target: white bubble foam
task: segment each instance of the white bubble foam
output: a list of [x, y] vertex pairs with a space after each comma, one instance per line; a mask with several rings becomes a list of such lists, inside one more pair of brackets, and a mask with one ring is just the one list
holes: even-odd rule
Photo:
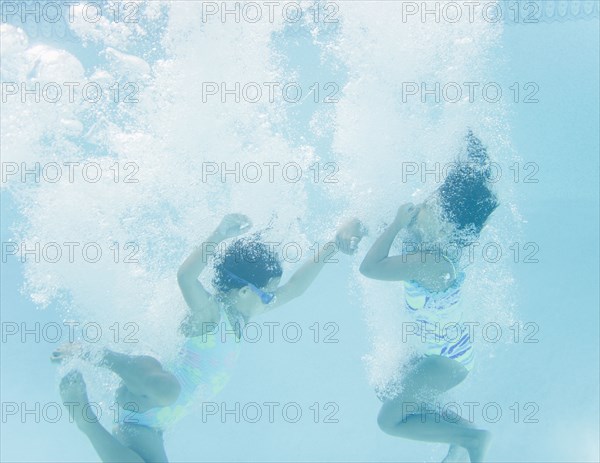
[[[78, 36], [101, 45], [107, 62], [86, 71], [75, 56], [45, 45], [29, 46], [23, 31], [3, 23], [3, 80], [94, 80], [108, 91], [115, 82], [136, 81], [136, 103], [105, 101], [95, 104], [7, 103], [3, 120], [3, 153], [13, 162], [62, 161], [93, 162], [101, 166], [102, 180], [96, 183], [78, 181], [24, 185], [12, 178], [5, 184], [19, 201], [24, 218], [15, 237], [32, 245], [36, 242], [96, 242], [106, 248], [117, 241], [122, 257], [128, 242], [136, 243], [138, 263], [115, 262], [110, 249], [101, 262], [25, 263], [25, 290], [40, 306], [61, 301], [67, 314], [85, 320], [139, 324], [139, 351], [152, 347], [162, 356], [171, 356], [180, 340], [176, 328], [186, 309], [175, 282], [175, 271], [185, 256], [207, 236], [226, 212], [241, 212], [250, 216], [259, 230], [275, 218], [269, 235], [277, 240], [298, 241], [305, 249], [342, 217], [356, 214], [371, 227], [371, 240], [404, 200], [420, 201], [435, 185], [401, 181], [402, 161], [448, 162], [458, 151], [467, 126], [473, 128], [497, 159], [508, 152], [502, 107], [481, 102], [431, 105], [417, 100], [401, 101], [402, 82], [487, 80], [494, 74], [491, 60], [502, 28], [483, 22], [450, 24], [397, 23], [398, 5], [393, 2], [379, 2], [377, 8], [367, 2], [340, 2], [340, 26], [323, 41], [320, 29], [310, 30], [324, 57], [346, 72], [343, 91], [333, 110], [313, 115], [312, 126], [322, 134], [333, 132], [332, 158], [339, 168], [337, 185], [317, 184], [303, 179], [295, 184], [278, 176], [274, 182], [222, 182], [218, 175], [202, 179], [203, 165], [257, 162], [297, 163], [305, 169], [318, 159], [314, 146], [293, 144], [280, 128], [291, 124], [284, 103], [223, 101], [218, 97], [205, 99], [202, 83], [284, 81], [295, 74], [282, 63], [272, 37], [286, 30], [281, 17], [274, 22], [203, 22], [196, 2], [174, 2], [161, 5], [169, 14], [165, 29], [160, 31], [160, 59], [149, 59], [126, 44], [138, 26], [108, 23], [72, 25]], [[402, 293], [398, 285], [373, 282], [357, 277], [373, 342], [367, 361], [373, 384], [382, 384], [397, 371], [396, 365], [408, 355], [407, 347], [396, 341]], [[490, 294], [501, 295], [511, 283], [508, 277], [497, 280], [501, 266], [481, 271]], [[114, 182], [114, 163], [122, 166], [134, 162], [136, 183]], [[310, 197], [318, 192], [324, 199], [317, 208], [308, 208]], [[159, 5], [146, 9], [148, 19], [157, 17]], [[489, 304], [490, 314], [497, 310], [499, 298]]]

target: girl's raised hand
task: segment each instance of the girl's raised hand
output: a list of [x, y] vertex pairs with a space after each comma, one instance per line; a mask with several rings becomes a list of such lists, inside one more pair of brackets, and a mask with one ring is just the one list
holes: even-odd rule
[[339, 228], [336, 234], [336, 243], [340, 251], [346, 254], [350, 255], [355, 253], [361, 240], [366, 234], [366, 229], [362, 223], [357, 219], [351, 219]]
[[405, 227], [415, 218], [419, 211], [419, 207], [416, 206], [412, 203], [407, 203], [400, 206], [397, 212], [394, 222], [397, 226], [401, 227]]

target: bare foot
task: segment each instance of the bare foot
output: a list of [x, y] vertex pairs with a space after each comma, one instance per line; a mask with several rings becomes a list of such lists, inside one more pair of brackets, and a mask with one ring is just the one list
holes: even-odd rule
[[467, 448], [469, 455], [471, 463], [482, 463], [491, 442], [492, 435], [489, 431], [482, 430], [478, 430], [476, 439], [473, 444], [469, 445]]
[[441, 463], [449, 463], [470, 462], [469, 458], [468, 453], [466, 449], [460, 446], [452, 444], [449, 449], [448, 453]]
[[68, 410], [71, 418], [77, 425], [81, 429], [98, 421], [96, 416], [88, 405], [89, 401], [87, 393], [86, 385], [80, 372], [76, 370], [71, 370], [68, 374], [63, 377], [60, 383], [60, 393], [63, 403]]

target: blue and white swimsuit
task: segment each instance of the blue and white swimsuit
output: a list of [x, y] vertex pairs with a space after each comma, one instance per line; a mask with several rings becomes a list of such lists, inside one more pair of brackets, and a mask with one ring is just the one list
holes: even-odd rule
[[[438, 355], [446, 357], [461, 363], [469, 372], [473, 368], [474, 360], [474, 354], [471, 337], [468, 328], [463, 322], [463, 314], [461, 304], [461, 287], [465, 278], [464, 272], [459, 272], [452, 285], [443, 291], [435, 292], [425, 288], [415, 281], [404, 281], [404, 308], [411, 323], [409, 341], [416, 349], [414, 359], [424, 356]], [[385, 401], [394, 399], [402, 389], [402, 373], [381, 386], [374, 387], [379, 400]]]
[[458, 361], [470, 372], [474, 363], [474, 353], [468, 327], [463, 322], [463, 316], [461, 302], [461, 289], [465, 276], [464, 272], [460, 272], [452, 285], [442, 292], [434, 292], [427, 289], [416, 282], [410, 281], [404, 283], [405, 301], [405, 307], [415, 324], [415, 332], [412, 336], [417, 336], [418, 351], [425, 355], [439, 355]]

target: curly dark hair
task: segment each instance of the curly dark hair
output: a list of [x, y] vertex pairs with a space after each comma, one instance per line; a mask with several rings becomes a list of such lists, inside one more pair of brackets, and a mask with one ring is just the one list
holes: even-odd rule
[[215, 275], [213, 281], [214, 286], [219, 290], [224, 292], [232, 289], [244, 287], [244, 283], [230, 274], [232, 274], [249, 282], [259, 288], [264, 288], [271, 278], [282, 276], [282, 268], [278, 256], [270, 250], [268, 246], [262, 242], [258, 236], [252, 236], [239, 239], [230, 244], [216, 259], [215, 266]]

